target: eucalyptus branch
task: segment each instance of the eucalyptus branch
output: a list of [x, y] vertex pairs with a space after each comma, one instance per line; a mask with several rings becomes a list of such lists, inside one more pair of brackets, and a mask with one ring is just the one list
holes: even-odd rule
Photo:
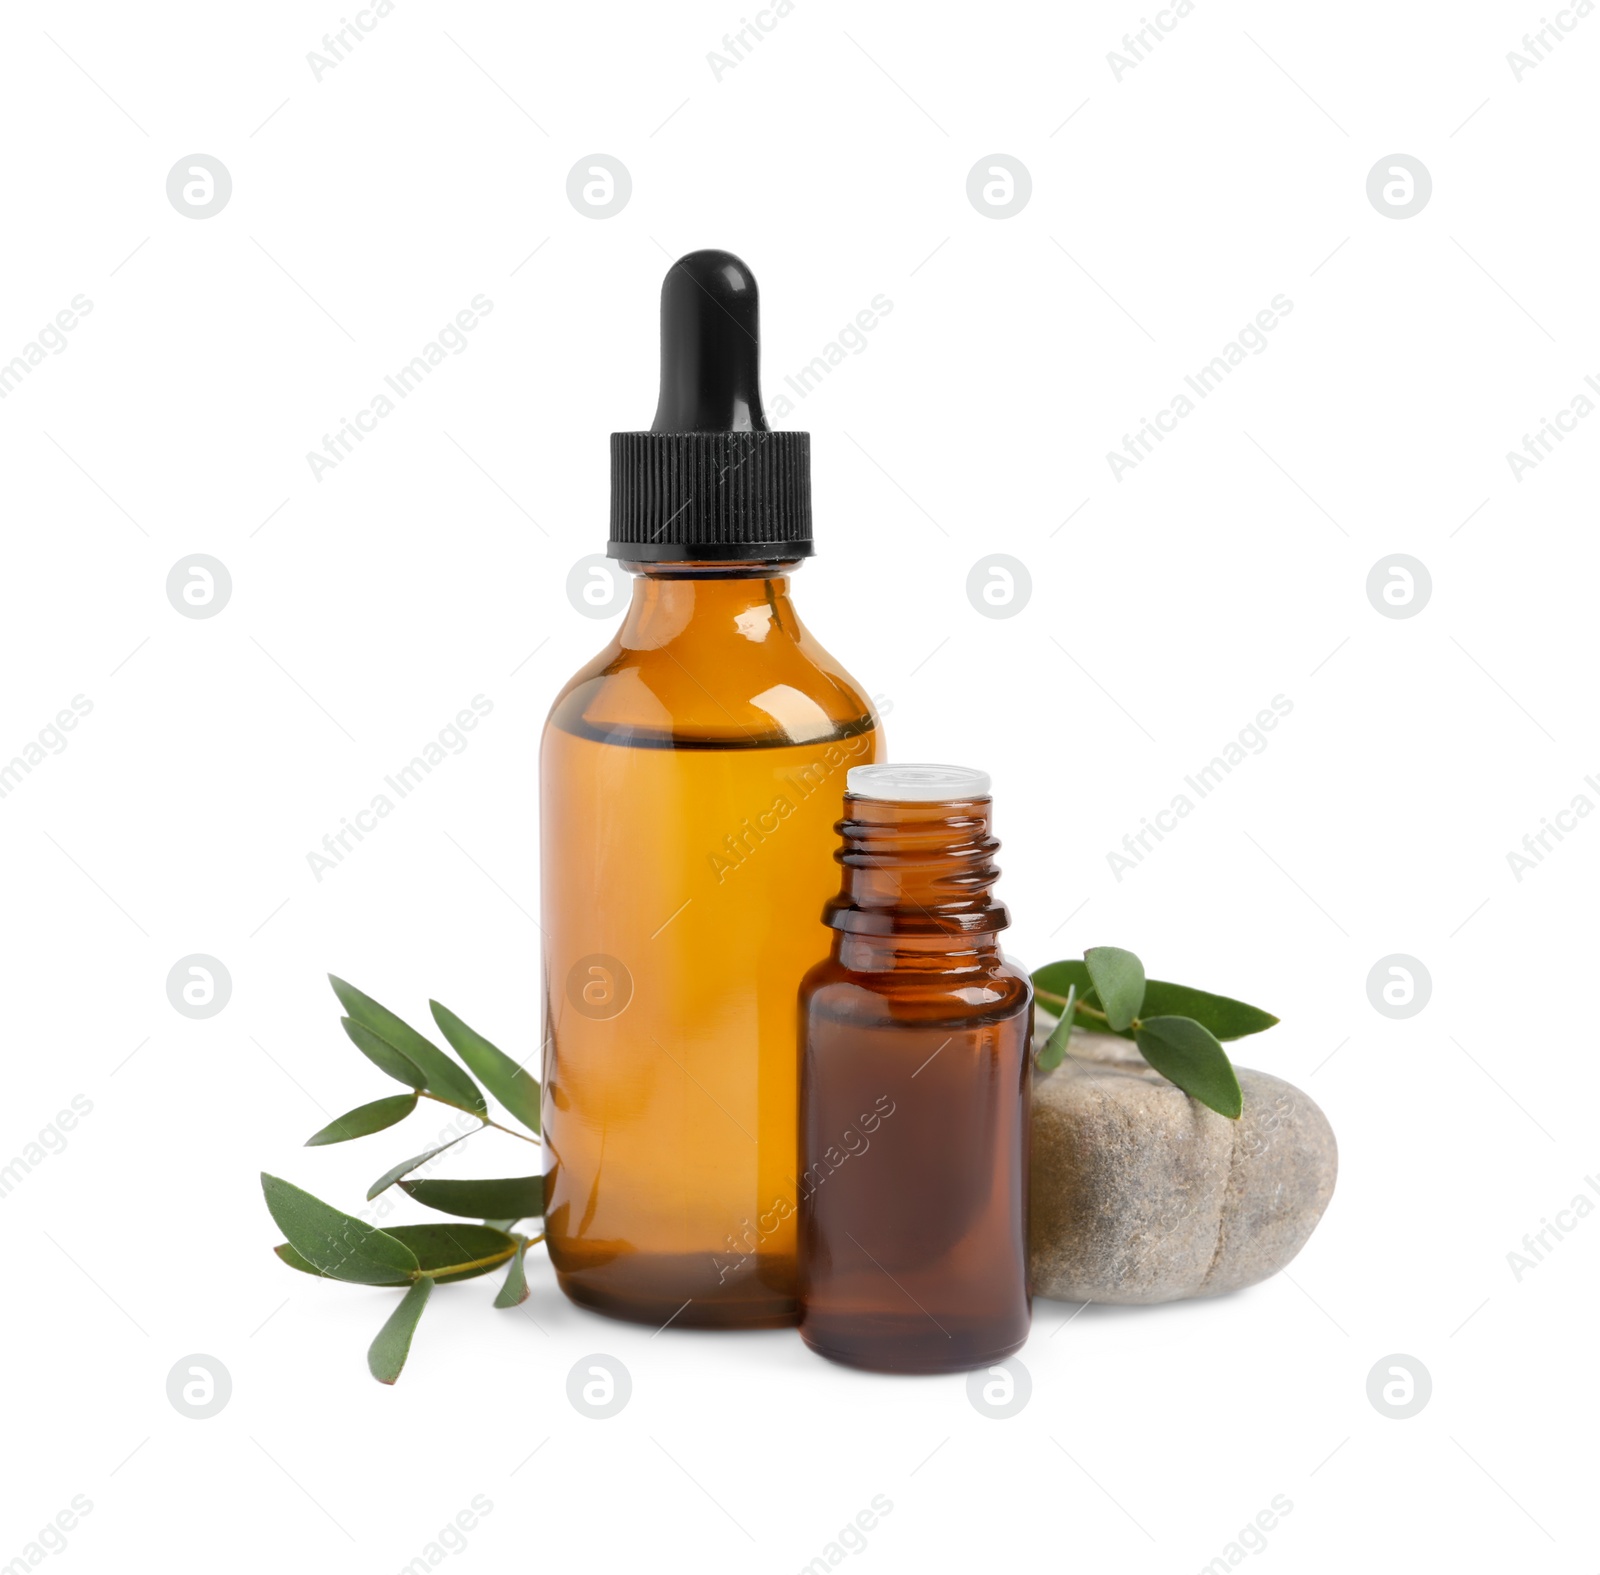
[[[366, 1193], [369, 1201], [396, 1184], [412, 1199], [453, 1219], [381, 1229], [336, 1209], [287, 1182], [264, 1174], [261, 1182], [269, 1211], [287, 1239], [274, 1250], [290, 1268], [328, 1279], [405, 1288], [406, 1293], [368, 1349], [369, 1370], [380, 1382], [393, 1383], [404, 1366], [418, 1321], [437, 1283], [478, 1277], [504, 1265], [508, 1270], [494, 1306], [518, 1306], [528, 1295], [524, 1261], [528, 1248], [544, 1239], [544, 1231], [529, 1235], [512, 1229], [524, 1219], [544, 1216], [543, 1175], [487, 1180], [413, 1179], [413, 1173], [467, 1138], [490, 1128], [540, 1147], [540, 1086], [522, 1066], [438, 1002], [429, 1002], [434, 1021], [459, 1062], [387, 1008], [340, 979], [329, 976], [346, 1014], [341, 1023], [348, 1039], [376, 1066], [406, 1090], [371, 1102], [336, 1118], [307, 1141], [319, 1147], [388, 1130], [408, 1117], [424, 1099], [473, 1117], [479, 1125], [387, 1170]], [[490, 1115], [485, 1089], [527, 1131], [521, 1131]]]
[[1059, 1020], [1035, 1059], [1040, 1070], [1051, 1071], [1066, 1058], [1073, 1026], [1132, 1039], [1150, 1067], [1195, 1099], [1233, 1120], [1242, 1114], [1242, 1097], [1236, 1074], [1222, 1043], [1272, 1027], [1279, 1019], [1251, 1005], [1191, 988], [1146, 978], [1142, 963], [1133, 953], [1109, 946], [1086, 950], [1082, 959], [1048, 964], [1032, 975], [1036, 997], [1058, 1008]]

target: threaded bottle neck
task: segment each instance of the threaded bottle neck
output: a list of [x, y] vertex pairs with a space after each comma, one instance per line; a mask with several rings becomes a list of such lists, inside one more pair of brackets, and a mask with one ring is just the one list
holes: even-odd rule
[[838, 931], [858, 935], [956, 937], [995, 932], [1009, 925], [1009, 913], [992, 893], [1000, 871], [993, 860], [1000, 844], [991, 831], [992, 802], [988, 797], [958, 802], [897, 802], [846, 795], [845, 817], [835, 824], [843, 843], [834, 856], [844, 870], [841, 891], [824, 906], [824, 923]]

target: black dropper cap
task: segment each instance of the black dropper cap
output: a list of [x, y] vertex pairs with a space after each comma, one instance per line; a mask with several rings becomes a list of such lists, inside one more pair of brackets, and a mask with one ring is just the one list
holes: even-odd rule
[[796, 559], [812, 554], [809, 433], [770, 430], [763, 411], [759, 386], [759, 293], [753, 274], [739, 258], [723, 250], [702, 250], [681, 257], [667, 272], [661, 294], [661, 369], [658, 407], [649, 432], [613, 432], [610, 556], [634, 561], [665, 562]]

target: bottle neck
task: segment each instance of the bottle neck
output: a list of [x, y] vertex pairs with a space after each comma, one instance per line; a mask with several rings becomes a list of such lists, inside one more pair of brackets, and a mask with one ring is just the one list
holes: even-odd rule
[[891, 802], [846, 795], [844, 817], [836, 826], [844, 842], [834, 856], [844, 870], [841, 890], [824, 908], [824, 922], [837, 932], [835, 954], [847, 967], [912, 966], [922, 957], [946, 969], [969, 953], [974, 966], [983, 966], [999, 956], [997, 933], [1009, 924], [1009, 913], [992, 891], [1000, 873], [993, 859], [1000, 844], [991, 832], [991, 799], [938, 803]]
[[760, 643], [775, 631], [793, 640], [799, 633], [799, 620], [790, 598], [789, 577], [797, 562], [756, 562], [647, 563], [624, 561], [621, 566], [634, 575], [632, 599], [617, 637], [624, 649], [656, 649], [681, 633], [691, 620], [704, 625], [726, 624], [728, 633]]
[[989, 974], [1004, 960], [995, 932], [975, 932], [964, 936], [916, 937], [858, 934], [836, 931], [831, 954], [842, 967], [858, 973], [893, 973], [913, 978], [919, 975], [936, 975], [947, 982], [953, 974]]

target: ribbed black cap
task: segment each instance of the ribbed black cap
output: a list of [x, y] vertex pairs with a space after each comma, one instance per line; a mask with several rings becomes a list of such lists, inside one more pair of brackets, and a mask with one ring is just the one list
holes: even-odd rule
[[770, 430], [763, 412], [759, 387], [759, 296], [755, 279], [742, 260], [725, 251], [704, 250], [681, 257], [666, 274], [661, 297], [661, 378], [658, 408], [650, 431], [611, 434], [612, 481], [609, 556], [657, 562], [754, 559], [778, 561], [812, 554], [809, 433]]

